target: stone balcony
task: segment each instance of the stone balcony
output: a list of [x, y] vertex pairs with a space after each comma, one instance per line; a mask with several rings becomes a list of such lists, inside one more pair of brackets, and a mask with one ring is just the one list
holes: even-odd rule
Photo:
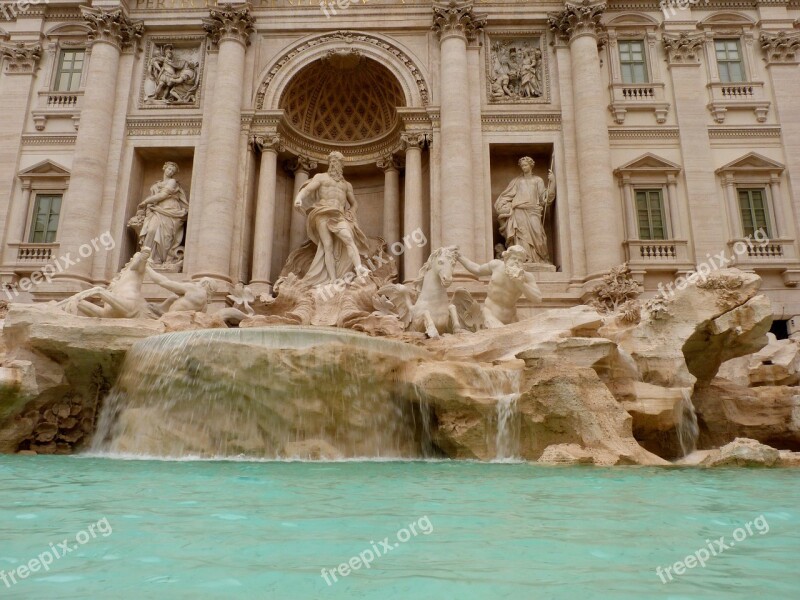
[[58, 243], [12, 243], [8, 245], [16, 248], [16, 259], [14, 271], [22, 273], [31, 272], [37, 270], [53, 261], [56, 256], [59, 245]]
[[751, 82], [731, 83], [713, 82], [706, 85], [709, 92], [710, 102], [708, 107], [716, 123], [724, 123], [726, 114], [730, 110], [751, 110], [755, 113], [756, 119], [760, 124], [766, 122], [770, 103], [765, 97], [763, 82]]
[[626, 255], [626, 260], [634, 273], [642, 273], [646, 271], [661, 270], [671, 272], [689, 270], [694, 266], [689, 257], [688, 241], [684, 240], [627, 240], [624, 244]]
[[68, 92], [42, 91], [38, 95], [37, 107], [32, 113], [34, 124], [37, 131], [42, 131], [45, 129], [47, 120], [55, 118], [67, 118], [72, 120], [74, 128], [78, 129], [80, 114], [83, 103], [83, 91]]
[[612, 113], [617, 124], [624, 124], [625, 118], [628, 111], [654, 111], [658, 124], [663, 124], [666, 120], [670, 104], [665, 99], [664, 83], [645, 83], [635, 84], [613, 83], [609, 87], [611, 95], [611, 102], [609, 109]]

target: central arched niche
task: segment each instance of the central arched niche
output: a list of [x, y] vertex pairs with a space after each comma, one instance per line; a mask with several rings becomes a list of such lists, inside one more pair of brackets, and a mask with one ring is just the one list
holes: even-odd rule
[[395, 131], [398, 119], [396, 108], [406, 104], [405, 94], [399, 82], [389, 70], [377, 61], [364, 56], [357, 50], [332, 51], [326, 56], [305, 66], [292, 78], [280, 97], [279, 107], [285, 111], [285, 118], [294, 129], [310, 139], [328, 143], [367, 144], [378, 140]]

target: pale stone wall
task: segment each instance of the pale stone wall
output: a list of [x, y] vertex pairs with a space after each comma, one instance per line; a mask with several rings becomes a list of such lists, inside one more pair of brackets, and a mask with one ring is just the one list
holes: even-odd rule
[[[10, 285], [42, 264], [20, 256], [31, 250], [27, 237], [35, 195], [57, 177], [35, 167], [46, 160], [69, 171], [57, 243], [46, 250], [55, 255], [72, 252], [107, 229], [120, 241], [113, 251], [92, 256], [38, 291], [42, 300], [110, 279], [134, 249], [126, 222], [172, 152], [183, 168], [179, 178], [190, 196], [185, 262], [177, 279], [211, 275], [223, 286], [255, 280], [273, 283], [290, 251], [301, 241], [292, 236], [292, 196], [298, 180], [286, 164], [300, 155], [319, 164], [310, 174], [325, 169], [325, 149], [287, 129], [279, 112], [282, 92], [310, 54], [324, 48], [354, 49], [391, 70], [407, 100], [391, 136], [352, 151], [348, 163], [361, 203], [361, 223], [369, 235], [423, 226], [431, 245], [406, 257], [412, 272], [434, 246], [456, 244], [476, 261], [492, 258], [496, 236], [492, 205], [499, 190], [516, 174], [511, 160], [492, 165], [492, 155], [504, 145], [534, 156], [546, 147], [553, 154], [558, 194], [553, 210], [558, 271], [539, 275], [546, 305], [578, 303], [599, 273], [626, 259], [649, 292], [714, 254], [731, 251], [731, 243], [741, 237], [740, 219], [725, 180], [767, 188], [779, 238], [769, 256], [746, 257], [743, 267], [761, 274], [777, 313], [800, 314], [800, 244], [800, 120], [796, 113], [800, 87], [800, 53], [762, 49], [761, 34], [797, 37], [798, 6], [760, 3], [744, 9], [734, 3], [663, 12], [654, 0], [649, 11], [631, 11], [615, 0], [591, 15], [576, 17], [571, 28], [551, 28], [547, 21], [575, 8], [568, 2], [534, 3], [522, 0], [459, 1], [456, 21], [441, 20], [431, 32], [434, 15], [430, 0], [369, 0], [325, 15], [315, 1], [259, 0], [250, 9], [251, 34], [237, 17], [221, 16], [219, 39], [207, 40], [200, 24], [212, 16], [204, 1], [108, 0], [93, 6], [120, 12], [126, 31], [94, 43], [75, 102], [51, 92], [60, 49], [86, 46], [91, 25], [81, 14], [81, 2], [50, 0], [51, 17], [35, 7], [0, 25], [4, 55], [0, 86], [4, 117], [0, 125], [0, 279]], [[149, 53], [145, 51], [152, 40], [203, 49], [196, 103], [152, 106], [142, 101]], [[542, 39], [544, 96], [533, 101], [502, 102], [492, 98], [492, 41], [516, 36]], [[669, 196], [672, 239], [660, 244], [675, 256], [647, 257], [648, 245], [625, 236], [631, 222], [629, 191], [640, 185], [661, 185]], [[724, 97], [712, 46], [714, 37], [739, 37], [748, 81], [746, 97]], [[626, 101], [617, 52], [620, 40], [634, 38], [645, 42], [650, 85], [644, 99]], [[262, 147], [252, 145], [253, 135], [278, 135], [274, 173], [266, 182]], [[400, 214], [386, 215], [384, 180], [398, 186]], [[398, 178], [385, 178], [377, 162], [389, 155], [399, 162]], [[684, 34], [695, 53], [686, 56], [663, 40]], [[467, 287], [480, 292], [482, 285], [461, 274]], [[536, 174], [546, 176], [545, 156], [541, 154]], [[271, 223], [272, 231], [259, 231], [255, 223]], [[266, 206], [271, 218], [259, 217], [258, 208]], [[403, 163], [410, 155], [412, 179]]]

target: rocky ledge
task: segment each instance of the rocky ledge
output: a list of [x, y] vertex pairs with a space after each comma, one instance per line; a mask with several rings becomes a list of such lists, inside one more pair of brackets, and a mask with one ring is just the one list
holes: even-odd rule
[[[767, 345], [772, 312], [768, 300], [758, 293], [760, 278], [734, 269], [716, 272], [667, 298], [659, 298], [607, 315], [587, 306], [547, 310], [514, 325], [428, 340], [411, 339], [426, 351], [390, 368], [386, 361], [369, 361], [361, 345], [351, 356], [363, 356], [359, 369], [383, 369], [404, 392], [391, 396], [408, 423], [425, 423], [433, 454], [452, 458], [487, 460], [512, 457], [552, 464], [668, 464], [699, 448], [703, 464], [752, 464], [728, 459], [727, 445], [742, 436], [775, 446], [772, 465], [797, 465], [798, 420], [793, 389], [800, 381], [796, 347], [782, 343], [779, 350]], [[13, 305], [2, 328], [6, 354], [0, 372], [0, 452], [68, 453], [85, 447], [95, 429], [100, 407], [118, 376], [127, 352], [138, 341], [169, 331], [226, 327], [221, 319], [200, 312], [158, 321], [74, 317], [39, 306]], [[304, 410], [282, 411], [277, 403], [269, 409], [281, 416], [283, 426], [295, 432], [321, 414], [336, 415], [340, 432], [352, 426], [364, 429], [368, 408], [354, 416], [343, 411], [327, 412], [323, 395], [302, 405]], [[275, 451], [280, 455], [310, 458], [347, 456], [354, 450], [332, 438], [315, 436], [288, 441]], [[272, 372], [278, 389], [309, 364], [303, 352], [275, 354], [274, 350], [252, 350], [266, 364], [279, 359], [283, 367]], [[340, 370], [345, 352], [340, 345], [314, 349], [314, 364], [320, 373]], [[203, 369], [223, 373], [232, 366], [223, 353], [203, 358]], [[164, 423], [151, 413], [147, 426], [166, 435]], [[245, 454], [259, 444], [259, 429], [243, 446]], [[413, 431], [407, 439], [412, 446], [422, 438]], [[220, 435], [205, 427], [194, 435]], [[684, 459], [686, 465], [702, 461]]]

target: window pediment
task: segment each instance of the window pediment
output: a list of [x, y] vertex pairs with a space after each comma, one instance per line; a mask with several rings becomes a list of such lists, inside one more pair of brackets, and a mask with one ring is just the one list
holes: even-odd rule
[[719, 174], [725, 174], [746, 173], [755, 174], [759, 173], [768, 174], [779, 174], [785, 169], [784, 165], [757, 153], [752, 152], [723, 166], [716, 171]]
[[665, 175], [675, 175], [681, 171], [681, 167], [677, 164], [651, 153], [647, 153], [619, 167], [614, 171], [616, 175], [630, 176], [638, 174], [649, 174], [660, 173]]
[[18, 177], [22, 180], [49, 179], [68, 179], [71, 175], [69, 170], [62, 166], [47, 159], [18, 172]]

